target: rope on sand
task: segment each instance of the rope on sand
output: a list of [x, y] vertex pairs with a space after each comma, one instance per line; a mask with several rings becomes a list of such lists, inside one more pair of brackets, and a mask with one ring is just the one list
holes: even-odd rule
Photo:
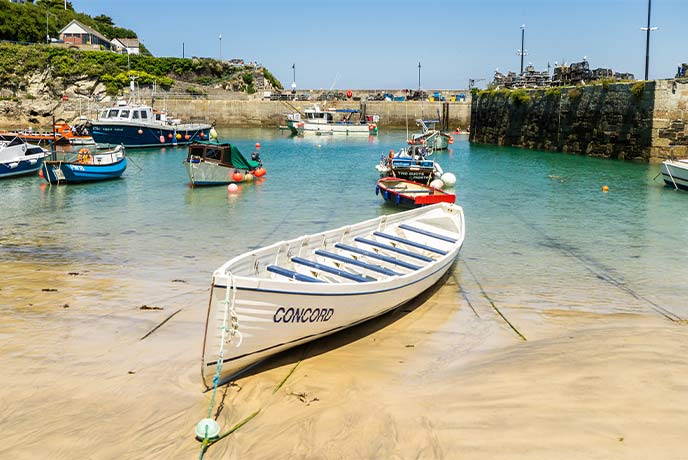
[[465, 260], [462, 260], [464, 264], [480, 289], [483, 296], [484, 296], [491, 306], [498, 314], [509, 326], [523, 341], [527, 341], [527, 338], [512, 324], [495, 304], [486, 292], [481, 284]]

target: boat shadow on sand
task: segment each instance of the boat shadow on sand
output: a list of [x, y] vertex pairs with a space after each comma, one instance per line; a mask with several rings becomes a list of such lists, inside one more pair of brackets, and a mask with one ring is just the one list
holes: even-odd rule
[[427, 301], [440, 289], [453, 274], [459, 259], [456, 259], [448, 271], [431, 287], [412, 299], [379, 316], [372, 318], [361, 323], [305, 344], [300, 345], [266, 358], [230, 377], [221, 382], [225, 385], [242, 378], [258, 374], [272, 369], [297, 363], [344, 346], [371, 335], [397, 321], [421, 306]]

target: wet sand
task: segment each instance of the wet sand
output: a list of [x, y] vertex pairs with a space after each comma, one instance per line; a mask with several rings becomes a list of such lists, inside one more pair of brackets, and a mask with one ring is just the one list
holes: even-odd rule
[[[527, 340], [518, 335], [501, 317], [459, 263], [455, 275], [433, 293], [363, 325], [279, 355], [217, 393], [222, 405], [218, 419], [223, 432], [257, 410], [261, 412], [237, 431], [210, 448], [204, 458], [308, 458], [347, 459], [351, 458], [590, 459], [684, 459], [688, 421], [688, 325], [667, 320], [651, 311], [592, 313], [567, 306], [536, 312], [518, 305], [500, 306], [500, 311]], [[211, 393], [201, 393], [200, 351], [208, 285], [195, 282], [157, 282], [107, 278], [105, 268], [84, 270], [63, 264], [43, 267], [3, 262], [0, 276], [7, 280], [0, 292], [0, 433], [0, 458], [25, 459], [197, 459], [201, 445], [193, 438], [193, 426], [206, 415]], [[144, 340], [139, 339], [177, 310], [176, 315]], [[272, 392], [293, 369], [282, 388]], [[143, 304], [163, 310], [140, 310]]]

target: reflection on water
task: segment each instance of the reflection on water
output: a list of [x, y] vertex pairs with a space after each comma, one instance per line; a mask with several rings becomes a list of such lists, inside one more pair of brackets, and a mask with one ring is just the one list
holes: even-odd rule
[[[234, 142], [247, 157], [259, 141], [267, 177], [243, 186], [233, 195], [224, 186], [190, 188], [183, 164], [185, 147], [127, 151], [131, 163], [123, 179], [97, 184], [49, 187], [37, 176], [2, 181], [3, 203], [1, 210], [0, 259], [51, 263], [62, 260], [86, 267], [94, 264], [110, 266], [113, 276], [128, 276], [148, 280], [191, 279], [209, 281], [212, 271], [232, 256], [255, 247], [397, 211], [375, 195], [376, 164], [383, 153], [404, 146], [405, 131], [382, 132], [379, 136], [311, 136], [296, 138], [276, 129], [232, 129], [219, 132], [222, 139]], [[652, 181], [660, 166], [630, 163], [554, 153], [468, 144], [465, 137], [458, 137], [449, 151], [434, 154], [444, 170], [457, 175], [456, 198], [465, 209], [468, 232], [462, 256], [489, 295], [502, 305], [527, 310], [580, 309], [594, 311], [652, 311], [652, 303], [686, 316], [688, 312], [683, 300], [688, 293], [684, 260], [688, 228], [683, 208], [688, 202], [688, 194], [665, 189], [660, 179]]]

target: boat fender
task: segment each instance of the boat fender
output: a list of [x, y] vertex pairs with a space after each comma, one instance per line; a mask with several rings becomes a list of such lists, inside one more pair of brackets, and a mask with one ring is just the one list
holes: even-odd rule
[[401, 200], [401, 195], [397, 195], [396, 198], [396, 204], [399, 205]]
[[242, 174], [237, 170], [236, 169], [232, 175], [232, 179], [236, 182], [241, 182], [243, 179], [243, 174]]
[[141, 129], [139, 129], [138, 132], [139, 135], [142, 135], [143, 134], [143, 130]]
[[162, 135], [160, 135], [159, 139], [160, 143], [165, 143], [165, 137]]
[[376, 186], [376, 191], [375, 189], [376, 196], [379, 195], [380, 191], [380, 187], [378, 186]]

